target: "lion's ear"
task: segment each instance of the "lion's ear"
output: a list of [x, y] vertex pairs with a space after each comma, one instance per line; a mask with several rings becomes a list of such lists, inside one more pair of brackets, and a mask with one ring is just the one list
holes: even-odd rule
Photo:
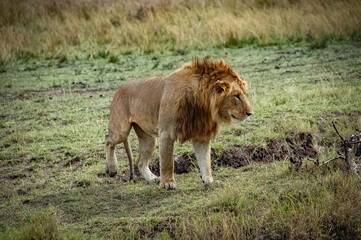
[[219, 80], [217, 80], [214, 85], [215, 85], [215, 89], [217, 93], [227, 92], [230, 88], [230, 84], [227, 82]]

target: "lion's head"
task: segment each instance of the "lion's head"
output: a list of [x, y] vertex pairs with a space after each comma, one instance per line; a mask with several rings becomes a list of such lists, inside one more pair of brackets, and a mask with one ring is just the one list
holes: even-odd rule
[[230, 123], [235, 119], [242, 121], [252, 114], [251, 106], [247, 98], [247, 84], [244, 79], [234, 72], [230, 66], [222, 60], [220, 61], [213, 61], [208, 58], [201, 60], [196, 58], [190, 63], [183, 66], [180, 70], [189, 71], [194, 75], [194, 78], [197, 83], [197, 89], [190, 89], [184, 93], [184, 97], [178, 101], [177, 108], [178, 108], [177, 125], [176, 129], [178, 138], [181, 142], [192, 139], [197, 140], [208, 140], [215, 137], [219, 128], [219, 124], [223, 122]]
[[246, 86], [244, 80], [237, 76], [227, 76], [224, 78], [216, 81], [214, 85], [216, 94], [221, 96], [217, 97], [218, 101], [216, 109], [217, 113], [217, 118], [219, 122], [223, 122], [230, 123], [234, 119], [242, 121], [252, 114], [251, 107], [247, 97]]

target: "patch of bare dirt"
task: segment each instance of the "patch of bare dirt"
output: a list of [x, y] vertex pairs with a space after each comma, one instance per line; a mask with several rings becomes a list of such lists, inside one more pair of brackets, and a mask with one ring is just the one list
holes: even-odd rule
[[268, 163], [276, 160], [277, 161], [286, 159], [290, 159], [290, 161], [297, 161], [306, 157], [310, 157], [313, 158], [317, 157], [317, 152], [314, 148], [312, 144], [313, 138], [311, 134], [307, 133], [297, 133], [292, 136], [285, 139], [272, 140], [265, 146], [258, 146], [236, 147], [228, 149], [221, 153], [219, 158], [217, 162], [219, 166], [229, 166], [237, 168], [249, 165], [252, 162], [263, 162]]

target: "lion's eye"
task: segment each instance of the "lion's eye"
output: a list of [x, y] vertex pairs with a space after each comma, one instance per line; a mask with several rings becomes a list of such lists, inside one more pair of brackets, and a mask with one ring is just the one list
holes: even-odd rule
[[236, 95], [238, 96], [235, 96], [237, 100], [241, 101], [241, 99], [240, 95]]

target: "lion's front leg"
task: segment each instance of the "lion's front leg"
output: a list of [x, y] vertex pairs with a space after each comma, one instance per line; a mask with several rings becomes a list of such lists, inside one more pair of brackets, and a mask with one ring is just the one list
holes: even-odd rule
[[209, 186], [213, 181], [211, 165], [210, 148], [210, 143], [209, 141], [203, 142], [197, 141], [193, 141], [193, 146], [198, 164], [202, 175], [202, 179], [205, 186]]
[[174, 140], [170, 138], [168, 133], [167, 132], [163, 132], [159, 134], [160, 161], [160, 186], [169, 190], [171, 190], [176, 189], [176, 185], [174, 177], [174, 165], [173, 154]]

